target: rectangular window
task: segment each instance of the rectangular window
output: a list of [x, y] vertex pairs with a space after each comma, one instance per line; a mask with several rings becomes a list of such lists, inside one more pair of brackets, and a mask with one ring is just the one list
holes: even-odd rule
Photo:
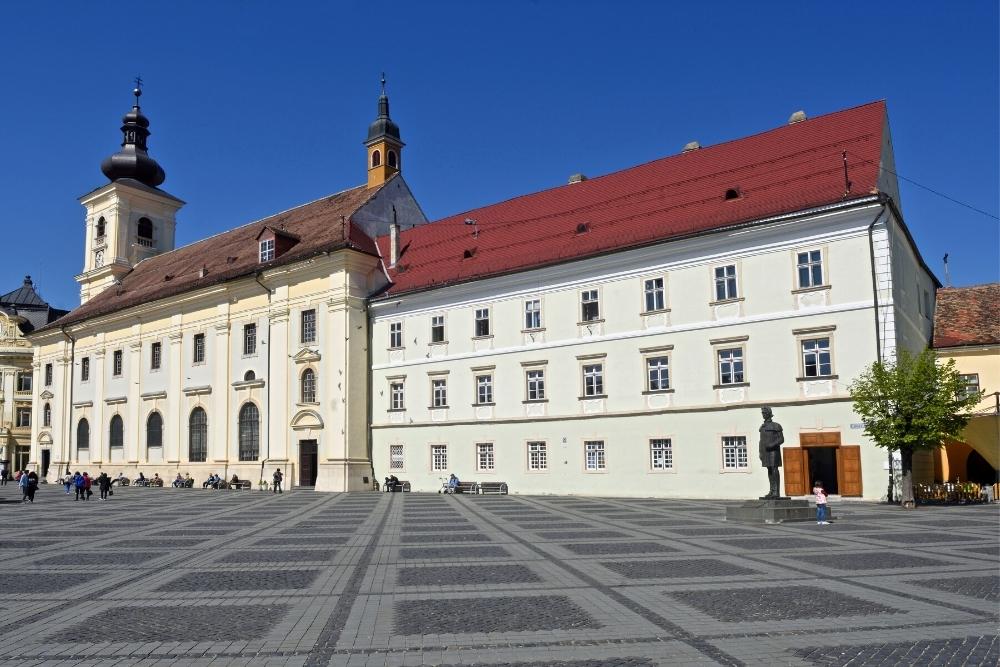
[[542, 326], [540, 300], [528, 300], [524, 302], [524, 328], [527, 330], [540, 329]]
[[817, 338], [819, 339], [802, 340], [801, 345], [804, 377], [824, 377], [832, 375], [832, 367], [829, 338]]
[[493, 471], [495, 466], [495, 460], [494, 447], [493, 443], [477, 443], [477, 470], [480, 472]]
[[728, 265], [714, 268], [716, 301], [721, 301], [738, 298], [737, 282], [736, 265]]
[[489, 374], [476, 375], [476, 404], [493, 404], [493, 376]]
[[967, 397], [973, 395], [978, 394], [980, 390], [980, 382], [978, 373], [971, 374], [960, 374], [959, 377], [963, 384], [963, 392], [960, 397]]
[[47, 363], [44, 368], [44, 378], [45, 386], [51, 386], [53, 382], [53, 366], [51, 363]]
[[437, 378], [432, 380], [432, 408], [440, 408], [447, 407], [447, 380], [444, 378]]
[[21, 392], [28, 392], [32, 391], [33, 383], [33, 375], [29, 372], [19, 372], [16, 377], [16, 391]]
[[600, 319], [600, 314], [598, 290], [594, 289], [581, 291], [581, 322], [588, 322]]
[[604, 395], [603, 374], [603, 364], [588, 364], [583, 366], [584, 396], [589, 397], [600, 396]]
[[403, 445], [390, 445], [390, 449], [389, 466], [390, 470], [402, 470], [404, 467], [404, 452]]
[[645, 312], [665, 310], [664, 284], [663, 278], [652, 278], [644, 281]]
[[260, 241], [260, 253], [259, 251], [260, 262], [267, 262], [273, 260], [275, 257], [275, 241], [272, 239], [267, 239]]
[[546, 443], [542, 441], [527, 442], [528, 462], [528, 470], [539, 471], [547, 469], [547, 458]]
[[475, 310], [475, 337], [484, 337], [490, 335], [490, 313], [489, 308], [480, 308]]
[[390, 385], [390, 410], [405, 410], [405, 399], [404, 382], [392, 382]]
[[403, 347], [403, 337], [402, 322], [393, 322], [389, 324], [389, 345], [390, 349], [397, 349]]
[[193, 363], [197, 364], [205, 362], [205, 333], [194, 334], [193, 341]]
[[797, 253], [797, 271], [799, 288], [806, 288], [819, 286], [823, 285], [822, 253], [819, 249]]
[[727, 348], [718, 350], [718, 359], [719, 385], [739, 384], [744, 382], [744, 361], [742, 348]]
[[545, 400], [545, 371], [541, 369], [526, 370], [527, 394], [527, 401], [536, 401]]
[[723, 466], [725, 470], [739, 470], [748, 468], [748, 455], [746, 438], [742, 436], [727, 436], [722, 438], [723, 454]]
[[647, 377], [647, 391], [663, 391], [670, 388], [669, 371], [669, 359], [665, 356], [660, 357], [649, 357], [646, 359]]
[[252, 355], [256, 354], [257, 342], [256, 324], [251, 323], [244, 325], [243, 332], [243, 355]]
[[586, 466], [586, 470], [591, 471], [606, 470], [605, 449], [603, 441], [585, 441]]
[[437, 471], [445, 471], [448, 469], [447, 452], [447, 445], [431, 445], [432, 465], [432, 470]]
[[31, 426], [31, 407], [18, 407], [16, 410], [16, 426], [19, 428], [27, 428]]
[[650, 439], [651, 470], [668, 470], [673, 468], [672, 447], [672, 443], [670, 439]]
[[445, 342], [445, 319], [444, 315], [434, 315], [431, 319], [431, 343], [441, 343]]
[[90, 361], [89, 357], [83, 357], [81, 360], [80, 375], [82, 383], [89, 381], [90, 373]]
[[113, 353], [113, 359], [112, 363], [113, 365], [112, 372], [113, 376], [118, 377], [122, 375], [123, 369], [123, 350], [115, 350]]
[[314, 343], [316, 340], [316, 313], [315, 308], [301, 311], [301, 326], [300, 335], [302, 344]]
[[150, 351], [150, 366], [151, 370], [157, 370], [161, 368], [162, 349], [160, 342], [155, 342], [151, 344]]

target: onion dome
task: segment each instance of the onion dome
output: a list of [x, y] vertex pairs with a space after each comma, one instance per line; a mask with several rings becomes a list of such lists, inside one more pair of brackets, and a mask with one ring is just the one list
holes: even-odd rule
[[399, 126], [391, 120], [389, 114], [389, 101], [385, 91], [385, 78], [383, 73], [381, 80], [382, 89], [378, 102], [378, 117], [369, 126], [366, 144], [385, 136], [392, 138], [401, 143]]
[[150, 134], [148, 118], [140, 111], [139, 100], [141, 93], [141, 80], [137, 80], [137, 85], [133, 92], [135, 99], [135, 103], [131, 110], [123, 116], [122, 124], [123, 140], [120, 151], [106, 158], [101, 165], [102, 172], [112, 181], [123, 179], [133, 179], [151, 187], [161, 186], [165, 179], [165, 172], [155, 160], [147, 154], [147, 139]]

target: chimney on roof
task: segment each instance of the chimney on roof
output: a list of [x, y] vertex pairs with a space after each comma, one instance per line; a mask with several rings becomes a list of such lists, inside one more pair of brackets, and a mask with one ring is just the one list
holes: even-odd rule
[[568, 180], [568, 184], [573, 184], [582, 182], [587, 180], [587, 175], [580, 173], [575, 173], [570, 176]]
[[795, 111], [789, 118], [788, 123], [789, 125], [797, 123], [803, 121], [807, 119], [806, 113], [802, 110]]
[[699, 141], [691, 141], [684, 145], [681, 153], [685, 153], [700, 149], [701, 147]]
[[394, 204], [392, 207], [393, 218], [389, 228], [390, 242], [390, 268], [395, 267], [399, 258], [399, 246], [400, 242], [399, 233], [399, 226], [397, 222], [397, 216]]

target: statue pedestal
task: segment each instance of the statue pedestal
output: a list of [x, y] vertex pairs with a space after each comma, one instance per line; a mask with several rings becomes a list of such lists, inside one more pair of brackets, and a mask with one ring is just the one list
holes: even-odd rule
[[816, 511], [807, 500], [782, 498], [766, 500], [749, 500], [738, 506], [726, 506], [726, 520], [748, 523], [779, 524], [784, 522], [797, 521], [816, 521]]

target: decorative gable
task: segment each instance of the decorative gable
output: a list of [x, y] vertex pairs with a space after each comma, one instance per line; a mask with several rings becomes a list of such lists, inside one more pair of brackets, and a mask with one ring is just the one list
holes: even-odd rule
[[319, 362], [321, 358], [321, 354], [317, 351], [308, 348], [304, 348], [292, 357], [294, 363], [299, 364]]

